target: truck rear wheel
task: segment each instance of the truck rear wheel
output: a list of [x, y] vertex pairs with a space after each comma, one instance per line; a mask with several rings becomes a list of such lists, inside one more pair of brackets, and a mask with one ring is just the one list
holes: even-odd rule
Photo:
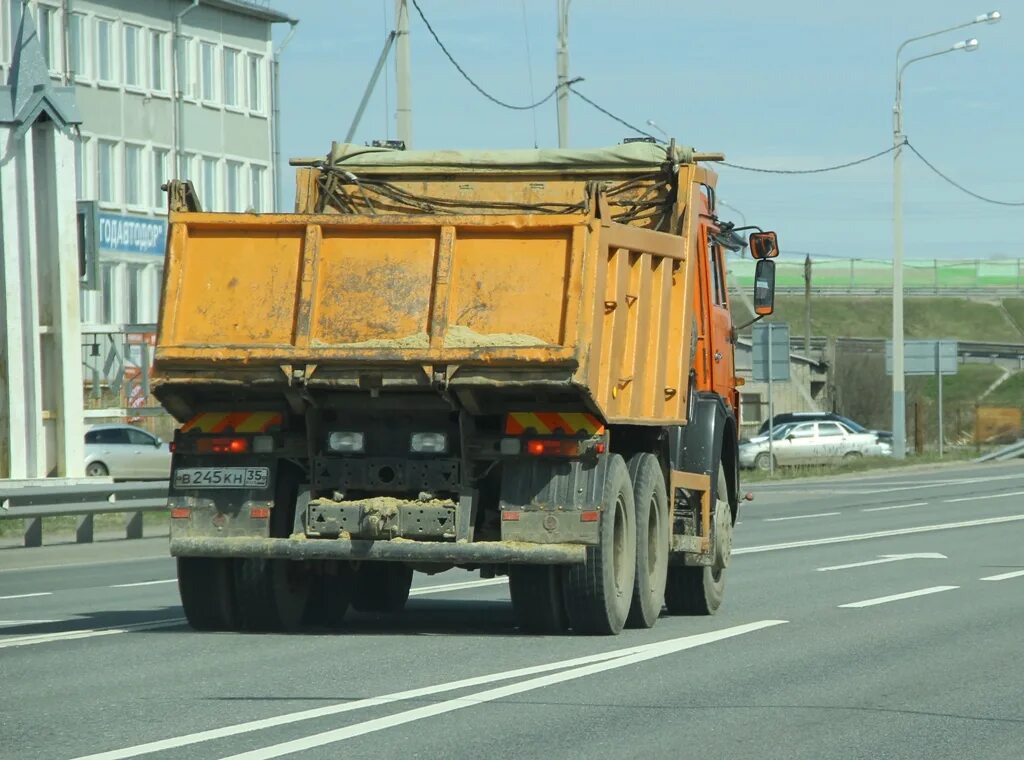
[[233, 583], [230, 559], [199, 557], [178, 557], [177, 563], [178, 586], [184, 612], [189, 625], [196, 630], [203, 631], [231, 630], [236, 624], [236, 614], [233, 596]]
[[636, 514], [636, 574], [631, 605], [626, 625], [631, 628], [652, 628], [656, 623], [664, 604], [668, 570], [669, 534], [667, 495], [664, 477], [658, 458], [651, 453], [638, 453], [629, 460], [628, 468], [632, 483]]
[[309, 570], [305, 563], [280, 559], [246, 558], [236, 561], [234, 579], [240, 622], [243, 629], [253, 631], [293, 631], [302, 624], [310, 589]]
[[562, 587], [562, 568], [557, 566], [527, 565], [516, 565], [509, 567], [509, 589], [515, 617], [519, 628], [525, 632], [540, 634], [562, 634], [568, 626]]
[[342, 626], [351, 601], [352, 591], [352, 571], [347, 561], [326, 561], [320, 564], [319, 571], [311, 580], [310, 596], [306, 607], [305, 622], [309, 624], [337, 628]]
[[578, 634], [617, 635], [624, 626], [630, 609], [636, 568], [635, 509], [632, 486], [627, 468], [621, 456], [613, 454], [609, 458], [602, 497], [603, 508], [600, 521], [600, 540], [598, 546], [587, 546], [585, 563], [569, 566], [563, 573], [563, 587], [567, 614], [572, 628]]
[[413, 570], [405, 564], [389, 562], [365, 562], [353, 573], [352, 600], [352, 607], [359, 612], [382, 613], [392, 613], [402, 611], [408, 598], [412, 580]]
[[713, 564], [709, 566], [692, 566], [678, 565], [669, 567], [666, 602], [669, 613], [675, 615], [713, 615], [720, 606], [724, 596], [725, 570], [731, 554], [732, 538], [732, 523], [730, 506], [727, 499], [727, 484], [724, 466], [720, 464], [716, 488], [713, 497], [715, 501], [713, 520], [716, 526]]

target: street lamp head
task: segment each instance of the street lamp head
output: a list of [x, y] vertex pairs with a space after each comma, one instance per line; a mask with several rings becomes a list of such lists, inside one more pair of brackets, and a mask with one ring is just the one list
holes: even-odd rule
[[988, 23], [992, 24], [1001, 21], [1001, 12], [995, 10], [988, 13], [977, 16], [974, 23]]
[[961, 41], [956, 43], [952, 46], [951, 50], [963, 50], [966, 52], [970, 52], [976, 50], [980, 44], [977, 39], [972, 38], [970, 39]]

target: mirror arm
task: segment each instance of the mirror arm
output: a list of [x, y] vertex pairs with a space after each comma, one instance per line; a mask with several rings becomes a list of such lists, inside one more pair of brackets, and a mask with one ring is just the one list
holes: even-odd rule
[[768, 315], [758, 315], [744, 324], [738, 326], [734, 326], [733, 331], [737, 332], [744, 329], [761, 320]]

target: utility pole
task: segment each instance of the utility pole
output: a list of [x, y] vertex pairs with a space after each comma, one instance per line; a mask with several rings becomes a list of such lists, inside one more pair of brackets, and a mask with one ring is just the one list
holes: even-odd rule
[[809, 356], [810, 350], [811, 320], [811, 283], [812, 265], [810, 255], [805, 256], [804, 268], [805, 288], [805, 313], [804, 336], [804, 353]]
[[396, 48], [397, 122], [397, 138], [404, 142], [406, 149], [412, 149], [412, 116], [409, 33], [408, 0], [395, 0]]
[[568, 142], [569, 59], [568, 46], [568, 21], [570, 0], [558, 0], [558, 24], [556, 60], [557, 72], [557, 93], [556, 98], [557, 108], [558, 144], [560, 148], [568, 148]]

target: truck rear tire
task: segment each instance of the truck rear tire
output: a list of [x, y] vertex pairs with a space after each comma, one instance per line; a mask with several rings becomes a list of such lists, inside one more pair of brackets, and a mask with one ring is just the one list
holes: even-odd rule
[[177, 562], [178, 588], [186, 618], [192, 628], [199, 631], [213, 631], [232, 630], [236, 625], [237, 619], [233, 595], [233, 584], [231, 560], [220, 558], [196, 557], [178, 557]]
[[404, 607], [408, 598], [412, 580], [413, 570], [405, 564], [390, 562], [364, 562], [353, 574], [352, 597], [351, 603], [353, 608], [359, 612], [376, 613], [393, 613], [401, 611]]
[[630, 609], [636, 569], [636, 540], [635, 509], [632, 486], [625, 462], [620, 455], [612, 454], [609, 458], [602, 497], [603, 508], [600, 519], [600, 540], [597, 546], [587, 546], [585, 563], [570, 566], [563, 572], [563, 586], [566, 609], [571, 627], [578, 634], [616, 635], [624, 626]]
[[310, 579], [308, 567], [302, 562], [279, 559], [245, 558], [236, 561], [234, 578], [240, 623], [244, 630], [264, 632], [295, 631], [302, 624], [310, 590]]
[[663, 472], [657, 457], [649, 453], [638, 453], [629, 460], [628, 468], [633, 488], [636, 517], [636, 574], [631, 605], [626, 626], [632, 628], [650, 628], [655, 625], [664, 605], [667, 580], [670, 539], [667, 492]]
[[347, 561], [324, 561], [319, 569], [321, 571], [312, 577], [310, 596], [306, 607], [305, 624], [338, 628], [342, 626], [351, 602], [352, 590], [352, 571]]
[[666, 604], [671, 615], [714, 615], [723, 601], [725, 582], [725, 571], [731, 551], [731, 536], [732, 524], [730, 506], [727, 499], [721, 499], [720, 495], [727, 495], [727, 484], [724, 466], [719, 464], [718, 479], [713, 497], [715, 501], [713, 521], [723, 520], [722, 530], [729, 532], [727, 536], [716, 530], [716, 542], [714, 563], [709, 566], [696, 566], [676, 565], [669, 568], [666, 592]]
[[562, 586], [562, 568], [557, 566], [529, 565], [515, 565], [509, 567], [509, 588], [513, 609], [518, 626], [524, 632], [549, 635], [564, 633], [568, 626], [568, 619], [566, 614]]

